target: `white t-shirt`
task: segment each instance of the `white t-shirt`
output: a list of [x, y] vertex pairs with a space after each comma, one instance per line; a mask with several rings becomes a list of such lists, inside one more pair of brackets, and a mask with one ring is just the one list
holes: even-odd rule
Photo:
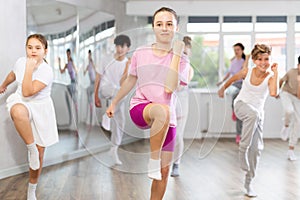
[[120, 61], [116, 60], [113, 56], [110, 56], [102, 59], [100, 64], [99, 67], [96, 68], [97, 74], [98, 72], [101, 76], [100, 90], [105, 87], [117, 89], [117, 91], [120, 87], [120, 80], [124, 72], [128, 58], [125, 57], [122, 61]]
[[[24, 98], [30, 100], [28, 99], [37, 100], [42, 99], [46, 97], [50, 97], [53, 78], [53, 72], [51, 67], [44, 61], [43, 61], [33, 73], [32, 77], [32, 81], [37, 80], [45, 84], [47, 86], [39, 92], [33, 96], [29, 97]], [[13, 71], [14, 72], [16, 77], [16, 81], [18, 85], [17, 90], [16, 92], [23, 97], [22, 92], [22, 84], [25, 72], [26, 64], [26, 57], [20, 57], [16, 62], [14, 66]]]

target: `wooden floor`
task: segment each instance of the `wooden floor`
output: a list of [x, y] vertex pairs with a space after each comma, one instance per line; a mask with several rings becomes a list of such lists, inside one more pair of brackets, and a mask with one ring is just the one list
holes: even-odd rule
[[[44, 168], [38, 187], [37, 194], [38, 200], [140, 200], [149, 199], [150, 181], [144, 173], [147, 163], [148, 153], [148, 141], [143, 140], [131, 144], [123, 146], [120, 152], [120, 157], [124, 164], [119, 167], [111, 167], [110, 157], [108, 152], [104, 152], [61, 164]], [[239, 169], [237, 154], [238, 148], [233, 139], [220, 139], [216, 144], [216, 139], [210, 139], [206, 140], [189, 140], [185, 141], [187, 150], [184, 155], [180, 167], [180, 177], [176, 178], [170, 177], [166, 194], [164, 199], [169, 200], [234, 200], [249, 199], [244, 196], [243, 181], [244, 173]], [[259, 196], [252, 199], [263, 200], [300, 200], [300, 161], [291, 162], [286, 159], [287, 143], [279, 140], [265, 140], [265, 149], [263, 152], [257, 175], [254, 182], [254, 187]], [[0, 180], [0, 200], [10, 200], [15, 199], [26, 200], [28, 173], [23, 174]], [[299, 157], [299, 151], [296, 151]]]

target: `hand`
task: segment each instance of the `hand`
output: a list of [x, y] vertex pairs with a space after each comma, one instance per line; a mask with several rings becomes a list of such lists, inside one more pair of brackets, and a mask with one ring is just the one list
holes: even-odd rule
[[95, 106], [101, 108], [102, 106], [100, 98], [96, 95], [95, 96]]
[[173, 53], [176, 55], [181, 56], [183, 52], [184, 48], [184, 42], [182, 41], [176, 40], [175, 42], [174, 40], [173, 47]]
[[271, 70], [275, 73], [279, 72], [277, 71], [278, 65], [277, 63], [273, 63], [271, 67]]
[[114, 112], [115, 106], [113, 103], [107, 108], [106, 113], [109, 118], [112, 118], [114, 116]]
[[3, 94], [5, 92], [7, 88], [2, 86], [1, 84], [0, 89], [0, 94]]
[[220, 81], [215, 84], [218, 86], [220, 86], [223, 82], [224, 81]]
[[38, 67], [38, 63], [36, 59], [32, 58], [30, 58], [28, 57], [26, 61], [26, 68], [32, 69], [33, 70], [37, 68]]
[[226, 88], [222, 87], [218, 90], [218, 96], [221, 98], [225, 97], [224, 96], [225, 89]]

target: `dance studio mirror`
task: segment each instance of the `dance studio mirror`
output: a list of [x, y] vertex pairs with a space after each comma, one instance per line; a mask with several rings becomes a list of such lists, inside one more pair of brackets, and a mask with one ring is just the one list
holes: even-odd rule
[[[46, 36], [48, 40], [48, 53], [46, 59], [49, 64], [53, 67], [54, 76], [54, 80], [51, 94], [54, 104], [59, 132], [60, 142], [48, 148], [45, 159], [45, 164], [53, 164], [72, 159], [109, 146], [109, 140], [100, 133], [99, 118], [103, 112], [103, 109], [95, 109], [93, 101], [92, 87], [89, 74], [86, 70], [88, 62], [88, 50], [91, 50], [95, 65], [99, 63], [99, 57], [101, 53], [110, 51], [111, 37], [115, 33], [113, 29], [97, 37], [100, 42], [96, 42], [95, 31], [109, 28], [109, 26], [113, 26], [113, 16], [93, 10], [55, 1], [27, 0], [27, 34], [39, 32]], [[72, 77], [67, 69], [68, 58], [66, 50], [70, 49], [70, 55], [76, 70], [75, 77]]]

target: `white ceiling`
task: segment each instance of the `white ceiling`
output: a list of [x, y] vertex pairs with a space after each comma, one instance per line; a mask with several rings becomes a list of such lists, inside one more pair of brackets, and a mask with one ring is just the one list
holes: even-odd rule
[[78, 14], [80, 20], [82, 20], [89, 16], [90, 16], [97, 12], [97, 11], [90, 9], [84, 8], [69, 4], [61, 2], [54, 0], [27, 0], [27, 25], [30, 26], [45, 26], [47, 25], [59, 23], [63, 21], [68, 21], [72, 19], [76, 20]]

